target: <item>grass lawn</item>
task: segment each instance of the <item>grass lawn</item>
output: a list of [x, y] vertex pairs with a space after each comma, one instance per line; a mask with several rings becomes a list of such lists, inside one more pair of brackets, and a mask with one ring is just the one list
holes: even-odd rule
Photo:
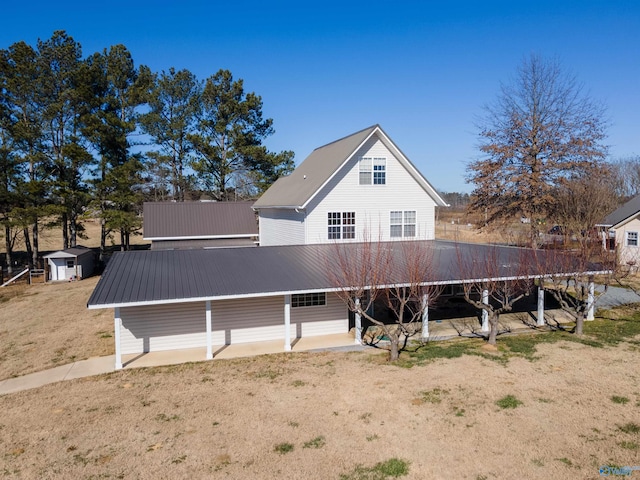
[[[408, 479], [599, 478], [600, 467], [640, 466], [640, 313], [629, 309], [585, 324], [586, 337], [579, 339], [565, 332], [500, 337], [498, 352], [485, 349], [482, 341], [469, 339], [427, 344], [402, 354], [397, 365], [386, 364], [385, 353], [353, 352], [295, 353], [125, 371], [66, 382], [0, 397], [0, 475], [9, 478], [152, 478], [249, 478]], [[96, 312], [83, 309], [95, 279], [70, 284], [44, 285], [3, 294], [0, 318], [3, 378], [94, 354], [112, 353], [111, 312]]]

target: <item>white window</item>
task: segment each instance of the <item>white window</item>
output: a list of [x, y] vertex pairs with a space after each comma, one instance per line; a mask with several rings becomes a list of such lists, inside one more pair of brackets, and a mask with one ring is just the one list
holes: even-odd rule
[[75, 266], [75, 261], [73, 260], [67, 260], [66, 263], [66, 267], [70, 269], [74, 268]]
[[638, 232], [626, 232], [627, 238], [626, 237], [627, 243], [626, 241], [627, 246], [632, 246], [637, 247], [638, 245]]
[[294, 294], [291, 297], [291, 308], [305, 307], [318, 306], [322, 306], [326, 305], [326, 295], [323, 291], [318, 293]]
[[355, 212], [328, 212], [328, 239], [332, 240], [341, 239], [355, 239]]
[[359, 185], [386, 185], [386, 158], [380, 157], [361, 157], [359, 164]]
[[416, 211], [390, 211], [390, 238], [411, 238], [416, 236]]

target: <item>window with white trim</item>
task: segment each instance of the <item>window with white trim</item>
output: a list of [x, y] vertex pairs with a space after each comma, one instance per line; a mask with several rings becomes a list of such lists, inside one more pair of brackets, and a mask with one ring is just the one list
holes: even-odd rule
[[386, 158], [382, 157], [362, 157], [359, 162], [359, 185], [386, 185]]
[[390, 211], [390, 238], [412, 238], [416, 236], [416, 211]]
[[328, 212], [328, 239], [332, 240], [343, 239], [355, 239], [355, 212]]
[[318, 292], [316, 293], [294, 294], [291, 297], [291, 307], [294, 308], [302, 307], [321, 306], [326, 306], [326, 292]]
[[75, 261], [73, 260], [66, 260], [66, 268], [73, 269], [71, 268], [75, 268]]
[[629, 246], [637, 247], [638, 245], [638, 232], [633, 232], [630, 231], [626, 232], [626, 245]]

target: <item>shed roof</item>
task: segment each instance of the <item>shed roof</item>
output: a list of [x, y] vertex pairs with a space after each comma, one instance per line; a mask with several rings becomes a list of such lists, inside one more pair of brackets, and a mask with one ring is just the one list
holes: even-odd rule
[[615, 227], [623, 223], [640, 213], [640, 195], [630, 200], [610, 214], [599, 224], [597, 226]]
[[[227, 248], [208, 250], [180, 250], [115, 252], [88, 302], [89, 308], [102, 308], [236, 298], [243, 298], [305, 292], [338, 290], [328, 273], [327, 264], [335, 255], [336, 244], [304, 245], [245, 248]], [[468, 244], [432, 240], [423, 242], [433, 251], [433, 268], [425, 282], [433, 284], [461, 283], [466, 279], [458, 267], [457, 254], [461, 254], [473, 258], [484, 258], [488, 255], [497, 255], [498, 270], [491, 273], [492, 278], [509, 278], [521, 271], [519, 264], [526, 249], [488, 245]], [[402, 264], [403, 242], [389, 242], [381, 245], [389, 249], [396, 265]], [[406, 284], [405, 269], [393, 272], [388, 284]], [[339, 248], [351, 249], [355, 257], [365, 243], [341, 244]]]
[[254, 209], [267, 208], [305, 208], [309, 202], [319, 191], [359, 149], [365, 142], [375, 135], [392, 151], [413, 177], [435, 201], [437, 205], [443, 206], [447, 205], [437, 192], [386, 134], [377, 124], [315, 149], [290, 175], [278, 179], [254, 204]]
[[152, 240], [157, 239], [177, 239], [249, 237], [258, 235], [258, 226], [255, 214], [251, 207], [254, 202], [246, 201], [240, 202], [148, 202], [144, 203], [143, 217], [144, 221], [144, 238]]
[[91, 249], [83, 246], [77, 246], [58, 251], [43, 256], [43, 258], [77, 258], [81, 256], [94, 253]]

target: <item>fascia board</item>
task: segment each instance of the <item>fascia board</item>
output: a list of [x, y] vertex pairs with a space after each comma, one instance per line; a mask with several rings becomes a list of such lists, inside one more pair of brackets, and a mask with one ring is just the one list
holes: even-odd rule
[[186, 236], [164, 237], [143, 237], [144, 240], [159, 241], [191, 240], [221, 239], [246, 238], [258, 237], [258, 233], [251, 234], [225, 235], [215, 235], [193, 236]]

